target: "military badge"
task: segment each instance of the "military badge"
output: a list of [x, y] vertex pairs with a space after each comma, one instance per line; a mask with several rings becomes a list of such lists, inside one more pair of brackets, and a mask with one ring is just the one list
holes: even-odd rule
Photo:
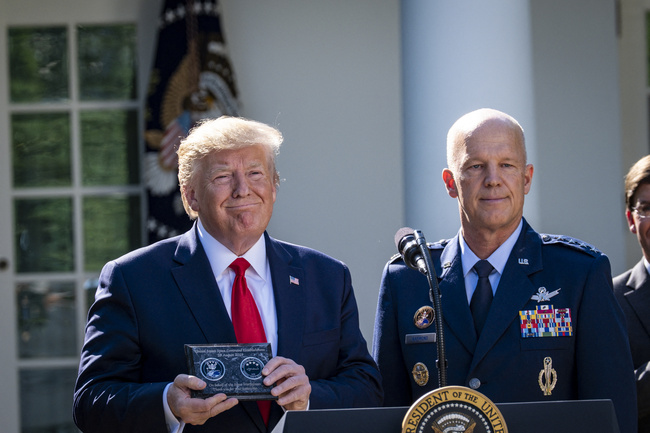
[[414, 365], [412, 372], [413, 378], [416, 383], [420, 386], [424, 386], [428, 383], [429, 377], [429, 373], [428, 369], [424, 363], [419, 362]]
[[433, 308], [429, 306], [423, 306], [417, 310], [414, 316], [414, 323], [416, 327], [420, 329], [424, 329], [430, 326], [433, 322], [435, 315]]
[[544, 360], [544, 367], [540, 372], [538, 376], [538, 383], [545, 396], [549, 396], [556, 385], [557, 381], [557, 375], [556, 371], [552, 367], [552, 361], [551, 357], [545, 357]]
[[570, 308], [554, 309], [552, 305], [540, 305], [534, 310], [523, 310], [519, 312], [520, 318], [521, 334], [522, 338], [539, 337], [547, 337], [570, 336], [574, 335], [573, 334]]
[[537, 293], [530, 298], [534, 300], [535, 300], [539, 303], [540, 302], [546, 302], [550, 301], [550, 299], [558, 294], [561, 289], [562, 288], [558, 288], [558, 289], [551, 292], [550, 292], [544, 287], [539, 287]]

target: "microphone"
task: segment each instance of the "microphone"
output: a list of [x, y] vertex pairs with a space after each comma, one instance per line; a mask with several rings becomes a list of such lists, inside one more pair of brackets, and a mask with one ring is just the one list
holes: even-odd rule
[[443, 387], [447, 385], [447, 371], [448, 365], [446, 357], [443, 319], [442, 314], [441, 297], [438, 285], [435, 268], [430, 255], [426, 241], [421, 231], [406, 227], [398, 230], [395, 236], [395, 244], [406, 265], [410, 268], [419, 271], [426, 276], [429, 286], [429, 296], [434, 308], [437, 333], [436, 344], [437, 342], [438, 357], [436, 364], [438, 371], [438, 378], [440, 386]]
[[420, 245], [426, 245], [426, 241], [420, 231], [416, 231], [408, 227], [400, 228], [395, 235], [395, 243], [398, 251], [402, 257], [406, 265], [410, 268], [421, 272], [426, 275], [428, 271], [425, 259], [422, 254], [420, 249]]

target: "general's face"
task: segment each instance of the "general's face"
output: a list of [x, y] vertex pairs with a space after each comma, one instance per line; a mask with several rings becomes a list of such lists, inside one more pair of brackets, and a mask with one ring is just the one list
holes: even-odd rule
[[[635, 212], [627, 210], [626, 215], [628, 222], [630, 231], [637, 236], [638, 241], [643, 251], [644, 257], [650, 261], [650, 218], [642, 218]], [[641, 209], [650, 209], [650, 184], [642, 184], [636, 189], [634, 207]]]
[[216, 239], [238, 255], [245, 253], [260, 237], [266, 229], [271, 217], [276, 196], [273, 171], [268, 153], [261, 144], [238, 149], [215, 152], [206, 157], [200, 162], [198, 170], [185, 192], [187, 200], [193, 210], [197, 212], [202, 223], [207, 231]]
[[450, 169], [443, 170], [443, 178], [449, 195], [458, 199], [463, 231], [485, 232], [508, 235], [515, 230], [523, 215], [524, 196], [529, 192], [533, 171], [532, 165], [526, 165], [524, 148], [512, 127], [499, 121], [489, 121], [478, 128], [468, 137], [459, 137], [456, 143], [456, 166], [453, 173]]

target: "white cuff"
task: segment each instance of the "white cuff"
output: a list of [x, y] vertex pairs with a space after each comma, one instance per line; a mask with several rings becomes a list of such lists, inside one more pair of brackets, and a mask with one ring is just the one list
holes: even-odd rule
[[167, 399], [167, 394], [170, 387], [173, 383], [169, 383], [165, 388], [163, 394], [163, 405], [165, 414], [165, 418], [168, 430], [169, 433], [182, 433], [185, 423], [178, 420], [172, 412], [169, 406]]

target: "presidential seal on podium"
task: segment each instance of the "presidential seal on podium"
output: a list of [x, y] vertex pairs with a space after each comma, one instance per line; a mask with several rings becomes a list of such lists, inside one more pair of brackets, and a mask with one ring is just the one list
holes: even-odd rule
[[444, 432], [463, 433], [508, 433], [507, 427], [502, 415], [497, 406], [484, 395], [469, 388], [457, 386], [446, 386], [427, 393], [418, 399], [409, 409], [402, 422], [402, 433], [440, 433]]

